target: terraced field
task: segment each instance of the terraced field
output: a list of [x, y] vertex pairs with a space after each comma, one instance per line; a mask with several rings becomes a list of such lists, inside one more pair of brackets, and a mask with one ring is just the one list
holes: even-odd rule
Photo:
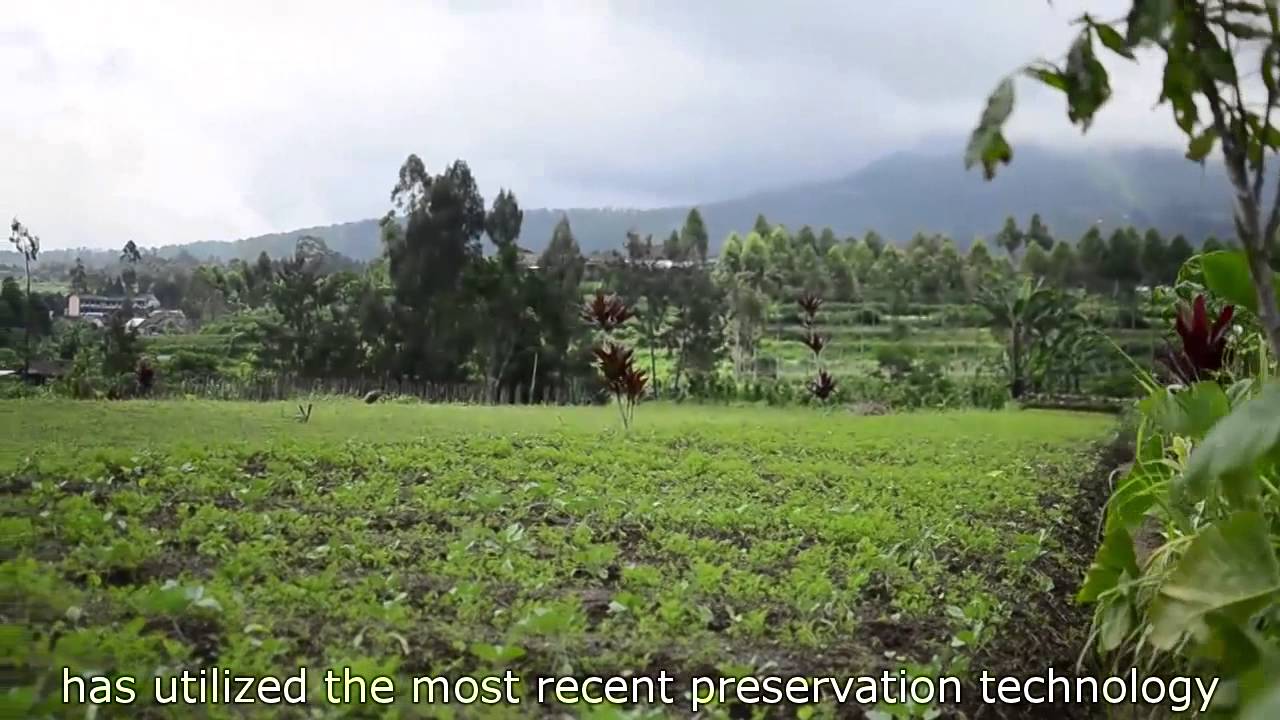
[[[345, 667], [365, 676], [475, 675], [511, 669], [520, 675], [689, 674], [854, 675], [904, 667], [912, 674], [973, 674], [979, 667], [1018, 672], [1064, 662], [1085, 622], [1067, 621], [1068, 598], [1086, 560], [1087, 477], [1111, 428], [1107, 417], [1044, 412], [978, 412], [864, 417], [816, 411], [644, 405], [630, 434], [619, 432], [611, 408], [479, 408], [322, 401], [303, 425], [285, 404], [0, 402], [0, 628], [0, 671], [13, 689], [0, 694], [9, 717], [86, 717], [86, 707], [60, 703], [61, 671], [144, 677], [216, 665], [250, 675]], [[593, 708], [395, 705], [358, 707], [174, 706], [144, 708], [150, 685], [141, 683], [136, 706], [101, 705], [95, 717], [525, 716], [535, 711], [622, 717]], [[815, 717], [856, 714], [857, 707], [801, 707]], [[955, 708], [893, 707], [917, 717]], [[720, 707], [707, 716], [743, 716], [743, 708]], [[673, 708], [632, 708], [633, 713], [671, 714]]]

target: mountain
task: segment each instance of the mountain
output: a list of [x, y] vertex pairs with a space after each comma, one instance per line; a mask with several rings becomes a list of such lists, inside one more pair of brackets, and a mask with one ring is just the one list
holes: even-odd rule
[[[1015, 150], [1015, 160], [991, 182], [984, 182], [977, 171], [965, 171], [958, 152], [909, 151], [890, 154], [842, 178], [776, 189], [699, 206], [715, 247], [732, 231], [749, 232], [758, 213], [794, 229], [808, 224], [817, 229], [830, 226], [841, 238], [871, 229], [901, 244], [920, 231], [945, 233], [966, 247], [975, 236], [995, 234], [1008, 214], [1017, 217], [1023, 227], [1037, 211], [1058, 238], [1076, 239], [1093, 223], [1106, 230], [1121, 224], [1157, 228], [1167, 236], [1180, 233], [1196, 244], [1211, 234], [1226, 238], [1234, 236], [1230, 191], [1220, 166], [1213, 162], [1203, 168], [1186, 160], [1179, 151], [1168, 149], [1132, 149], [1071, 153], [1023, 144]], [[545, 246], [560, 215], [567, 215], [584, 253], [621, 248], [628, 229], [651, 234], [658, 240], [682, 224], [689, 206], [649, 209], [526, 209], [520, 245], [537, 250]], [[378, 222], [372, 219], [223, 242], [205, 242], [159, 248], [160, 255], [170, 257], [184, 251], [198, 258], [252, 259], [264, 250], [274, 257], [291, 253], [298, 237], [309, 234], [323, 238], [334, 251], [364, 261], [381, 253]]]

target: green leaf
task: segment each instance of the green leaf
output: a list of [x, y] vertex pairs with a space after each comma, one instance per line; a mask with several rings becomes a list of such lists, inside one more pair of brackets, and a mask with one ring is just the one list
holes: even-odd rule
[[1131, 48], [1145, 41], [1158, 41], [1163, 38], [1173, 19], [1176, 0], [1133, 0], [1132, 7], [1127, 19], [1127, 43]]
[[1187, 159], [1197, 162], [1202, 162], [1209, 154], [1212, 150], [1218, 138], [1218, 131], [1211, 127], [1206, 129], [1200, 134], [1191, 139], [1186, 155]]
[[1202, 530], [1189, 547], [1161, 588], [1150, 609], [1151, 641], [1156, 648], [1171, 649], [1185, 636], [1204, 637], [1208, 628], [1205, 615], [1215, 611], [1241, 622], [1272, 600], [1280, 590], [1280, 569], [1270, 542], [1268, 521], [1258, 512], [1238, 512]]
[[1128, 636], [1134, 625], [1135, 615], [1132, 604], [1126, 596], [1114, 596], [1107, 600], [1099, 616], [1099, 632], [1098, 645], [1101, 652], [1108, 653], [1120, 647]]
[[1138, 577], [1139, 573], [1132, 537], [1122, 525], [1108, 531], [1096, 555], [1077, 596], [1078, 601], [1084, 603], [1095, 602], [1105, 593], [1115, 588], [1124, 576]]
[[1205, 34], [1206, 45], [1202, 45], [1195, 56], [1201, 61], [1201, 66], [1210, 78], [1222, 83], [1231, 84], [1235, 82], [1237, 78], [1234, 57], [1217, 40], [1213, 34]]
[[[1256, 314], [1258, 309], [1256, 293], [1254, 289], [1247, 259], [1243, 251], [1237, 250], [1223, 250], [1200, 255], [1200, 264], [1206, 287], [1215, 295], [1233, 304], [1241, 306]], [[1276, 276], [1276, 282], [1280, 284], [1280, 272]]]
[[1273, 384], [1263, 389], [1260, 395], [1247, 401], [1214, 426], [1202, 442], [1193, 450], [1182, 478], [1175, 486], [1177, 493], [1189, 493], [1192, 499], [1203, 497], [1215, 480], [1253, 474], [1262, 460], [1280, 449], [1280, 384]]
[[1124, 37], [1113, 27], [1109, 25], [1101, 23], [1091, 23], [1094, 30], [1097, 32], [1099, 39], [1107, 48], [1120, 55], [1131, 60], [1135, 60], [1135, 56], [1129, 47]]
[[1087, 29], [1079, 35], [1069, 51], [1065, 73], [1067, 83], [1068, 107], [1068, 117], [1073, 123], [1080, 124], [1083, 130], [1087, 131], [1097, 111], [1110, 97], [1111, 93], [1108, 76], [1104, 66], [1098, 61], [1093, 51], [1091, 30]]
[[983, 166], [985, 179], [991, 180], [994, 176], [997, 165], [1001, 163], [1008, 164], [1012, 158], [1012, 150], [1002, 132], [1003, 125], [1011, 114], [1014, 103], [1014, 91], [1012, 78], [1004, 78], [990, 96], [979, 123], [972, 134], [965, 155], [966, 170], [979, 163]]
[[1186, 52], [1177, 52], [1170, 50], [1164, 70], [1161, 100], [1168, 100], [1173, 110], [1176, 123], [1184, 133], [1191, 134], [1198, 119], [1198, 111], [1194, 98], [1197, 88], [1196, 72]]
[[1026, 69], [1025, 74], [1037, 80], [1043, 84], [1061, 91], [1066, 92], [1068, 88], [1068, 84], [1065, 76], [1061, 70], [1054, 66], [1048, 64], [1041, 66], [1034, 66]]
[[1198, 440], [1204, 437], [1217, 422], [1230, 413], [1230, 402], [1222, 387], [1215, 381], [1201, 381], [1180, 392], [1172, 392], [1166, 388], [1161, 388], [1139, 403], [1140, 410], [1159, 427], [1166, 432], [1189, 437]]

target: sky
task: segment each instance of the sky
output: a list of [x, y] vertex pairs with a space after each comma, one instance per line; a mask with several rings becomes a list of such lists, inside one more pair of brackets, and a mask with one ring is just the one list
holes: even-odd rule
[[[458, 157], [468, 161], [486, 197], [510, 187], [525, 207], [655, 206], [712, 201], [788, 184], [843, 176], [875, 158], [903, 149], [953, 153], [961, 163], [963, 141], [999, 78], [1034, 59], [1063, 57], [1075, 31], [1070, 21], [1086, 9], [1105, 19], [1122, 15], [1123, 0], [822, 0], [598, 0], [284, 1], [260, 0], [95, 2], [0, 0], [0, 217], [17, 216], [50, 247], [118, 247], [130, 239], [147, 246], [241, 237], [380, 216], [389, 209], [389, 193], [404, 157], [416, 152], [434, 173]], [[1067, 122], [1063, 97], [1022, 80], [1009, 138], [1061, 147], [1179, 142], [1166, 108], [1156, 109], [1160, 68], [1155, 58], [1140, 57], [1137, 64], [1107, 55], [1115, 96], [1085, 138]]]

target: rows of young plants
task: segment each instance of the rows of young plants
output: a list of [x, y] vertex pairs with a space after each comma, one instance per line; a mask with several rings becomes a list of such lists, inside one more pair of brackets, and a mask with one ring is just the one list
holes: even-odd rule
[[[15, 689], [0, 694], [7, 717], [84, 717], [87, 709], [59, 703], [60, 673], [149, 676], [215, 665], [254, 675], [349, 666], [362, 675], [547, 674], [865, 674], [884, 668], [965, 675], [1000, 662], [1018, 669], [1060, 636], [1084, 630], [1038, 612], [1057, 606], [1083, 569], [1075, 547], [1089, 448], [1108, 433], [1110, 422], [1097, 416], [1030, 412], [923, 414], [871, 418], [831, 412], [644, 406], [625, 433], [603, 408], [548, 409], [387, 406], [373, 409], [351, 401], [318, 405], [306, 425], [276, 418], [281, 406], [216, 403], [136, 403], [93, 406], [94, 414], [127, 413], [133, 443], [117, 443], [108, 428], [98, 445], [73, 449], [56, 438], [102, 420], [77, 415], [83, 404], [27, 401], [17, 409], [41, 441], [4, 450], [10, 461], [0, 484], [0, 651]], [[440, 717], [442, 708], [398, 704], [386, 717]], [[204, 717], [254, 715], [254, 708], [197, 708]], [[103, 705], [95, 717], [136, 717], [138, 708]], [[512, 716], [512, 708], [472, 706], [466, 715]], [[192, 707], [149, 709], [152, 717], [191, 717]], [[366, 712], [317, 704], [309, 717]], [[895, 712], [925, 717], [937, 708], [898, 707]], [[256, 716], [283, 717], [280, 708], [263, 708]]]

